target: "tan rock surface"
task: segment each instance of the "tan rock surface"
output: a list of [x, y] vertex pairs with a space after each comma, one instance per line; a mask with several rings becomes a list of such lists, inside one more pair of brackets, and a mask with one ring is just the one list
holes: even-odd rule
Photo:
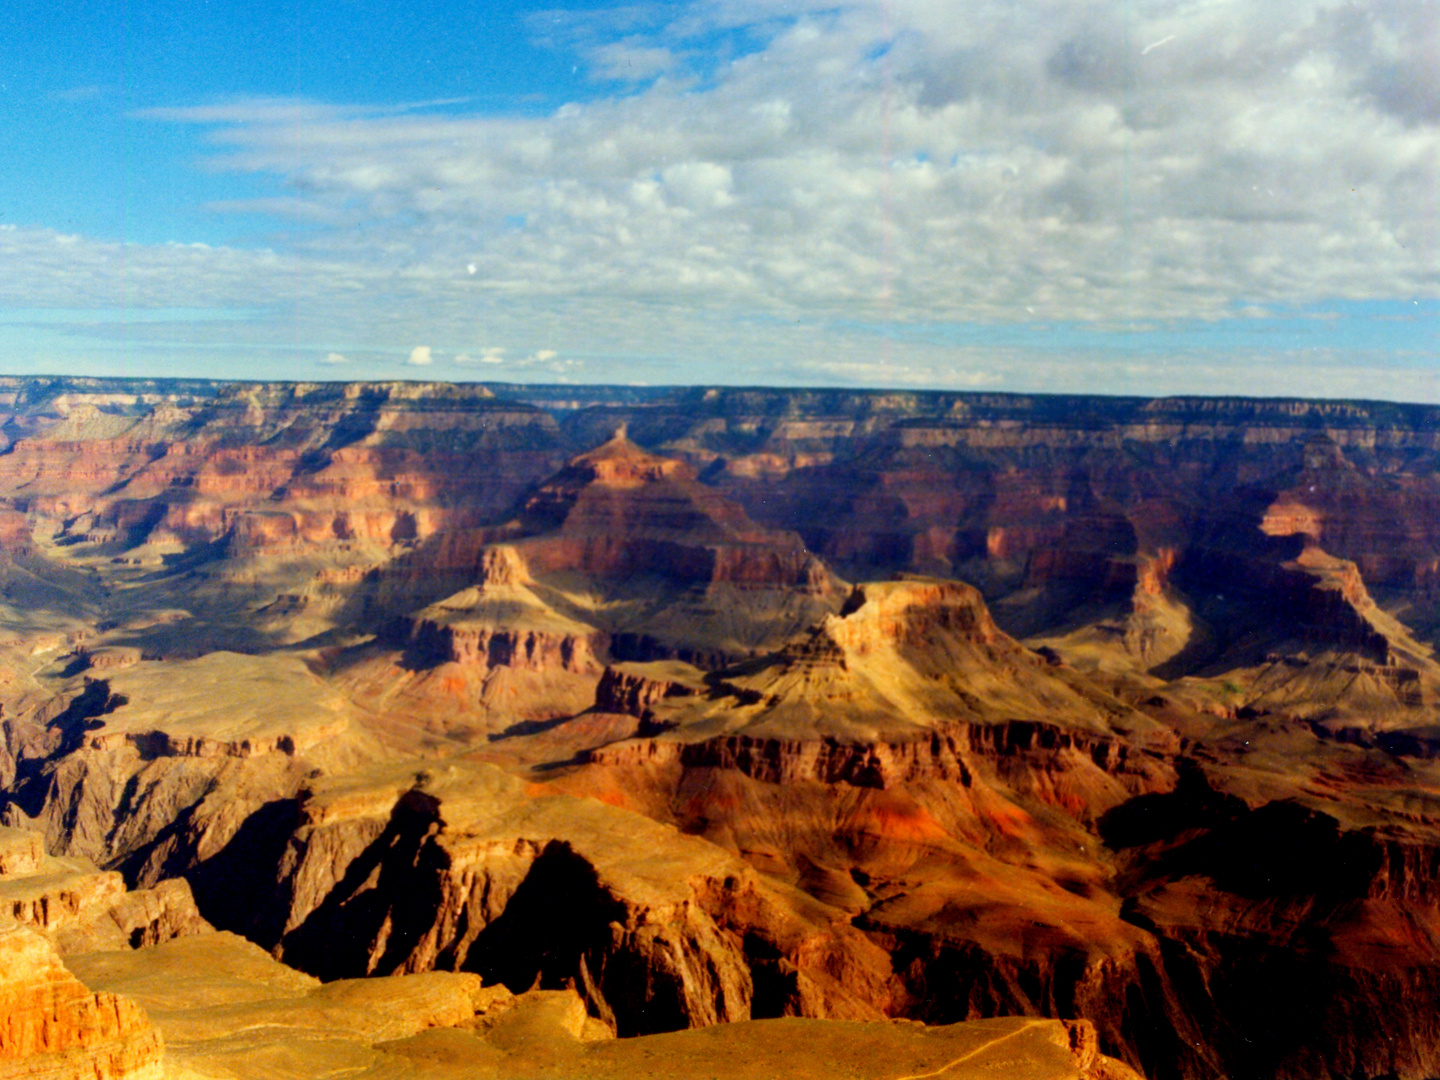
[[486, 1076], [501, 1080], [524, 1077], [575, 1080], [666, 1080], [676, 1077], [724, 1077], [739, 1080], [974, 1080], [1012, 1076], [1017, 1080], [1137, 1080], [1137, 1074], [1095, 1052], [1092, 1033], [1077, 1035], [1059, 1021], [1026, 1019], [992, 1020], [935, 1028], [885, 1022], [867, 1023], [778, 1019], [610, 1042], [567, 1043], [551, 1035], [546, 1043], [514, 1048], [501, 1062], [492, 1062], [477, 1041], [446, 1031], [432, 1031], [383, 1048], [420, 1068], [434, 1068], [438, 1077]]
[[433, 973], [368, 980], [347, 980], [326, 984], [278, 963], [260, 949], [229, 933], [184, 938], [135, 952], [107, 952], [76, 956], [69, 963], [86, 979], [142, 1002], [166, 1036], [167, 1056], [175, 1076], [259, 1080], [347, 1075], [401, 1075], [400, 1063], [372, 1048], [376, 1043], [405, 1038], [435, 1026], [453, 1027], [474, 1020], [480, 987], [477, 976]]
[[62, 954], [104, 948], [129, 948], [211, 929], [197, 910], [189, 885], [182, 879], [168, 879], [149, 889], [127, 890], [120, 873], [99, 870], [85, 858], [60, 858], [45, 854], [42, 834], [32, 830], [0, 826], [0, 917], [33, 928], [55, 941]]
[[927, 1076], [968, 1080], [1002, 1075], [1020, 1080], [1124, 1080], [1135, 1075], [1097, 1052], [1092, 1028], [1040, 1019], [997, 1020], [939, 1028], [892, 1022], [857, 1023], [786, 1020], [737, 1023], [682, 1033], [615, 1040], [596, 1030], [575, 992], [537, 992], [496, 1000], [473, 976], [433, 973], [317, 985], [230, 934], [183, 939], [136, 953], [108, 953], [77, 957], [72, 966], [94, 984], [135, 997], [163, 1030], [174, 1076], [234, 1080], [298, 1080], [335, 1075], [493, 1080], [708, 1076], [783, 1080], [825, 1077], [906, 1080]]
[[345, 739], [350, 727], [343, 699], [313, 674], [301, 658], [288, 656], [257, 657], [225, 652], [213, 652], [195, 659], [164, 664], [143, 662], [107, 676], [111, 693], [125, 699], [85, 736], [92, 746], [104, 749], [128, 740], [148, 756], [249, 756], [274, 752], [314, 756], [315, 752]]
[[1030, 720], [1056, 724], [1091, 735], [1112, 736], [1122, 732], [1141, 742], [1152, 735], [1160, 746], [1173, 742], [1166, 731], [1147, 716], [1048, 663], [996, 627], [977, 589], [960, 582], [920, 578], [858, 585], [840, 613], [826, 616], [808, 635], [767, 658], [723, 672], [708, 702], [682, 702], [675, 708], [654, 714], [659, 722], [680, 725], [668, 738], [692, 741], [706, 735], [742, 730], [757, 737], [840, 740], [859, 744], [923, 739], [939, 728]]

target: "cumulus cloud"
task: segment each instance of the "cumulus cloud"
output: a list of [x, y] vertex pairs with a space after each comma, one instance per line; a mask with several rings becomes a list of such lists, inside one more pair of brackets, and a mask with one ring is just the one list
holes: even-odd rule
[[[305, 213], [317, 216], [317, 202], [381, 230], [390, 252], [419, 263], [461, 254], [460, 265], [485, 265], [491, 283], [530, 295], [603, 291], [622, 296], [875, 313], [923, 319], [1085, 318], [1221, 316], [1237, 298], [1271, 300], [1435, 290], [1436, 223], [1429, 207], [1440, 145], [1427, 120], [1432, 80], [1411, 78], [1435, 23], [1399, 3], [1365, 13], [1362, 42], [1332, 9], [1316, 3], [1157, 4], [1129, 17], [1119, 3], [1082, 8], [1047, 0], [982, 2], [962, 20], [933, 0], [893, 0], [887, 27], [877, 4], [857, 3], [795, 19], [757, 52], [731, 62], [703, 93], [677, 83], [532, 119], [375, 115], [272, 102], [164, 115], [233, 125], [217, 133], [227, 168], [283, 174], [307, 192]], [[665, 52], [667, 26], [587, 50], [613, 57]], [[685, 9], [691, 23], [734, 21], [742, 5], [707, 3]]]
[[406, 363], [412, 366], [430, 366], [433, 362], [432, 350], [430, 346], [417, 346], [411, 349]]
[[328, 365], [343, 365], [351, 363], [350, 359], [343, 355], [337, 352], [330, 352], [318, 362]]
[[[1323, 302], [1440, 295], [1440, 222], [1433, 209], [1440, 176], [1439, 6], [1396, 0], [1341, 6], [1315, 0], [1071, 4], [1068, 0], [976, 0], [961, 18], [942, 0], [696, 1], [537, 17], [536, 30], [602, 77], [635, 81], [626, 95], [567, 105], [546, 116], [501, 116], [270, 100], [151, 111], [152, 121], [204, 125], [215, 167], [279, 179], [296, 195], [258, 204], [313, 225], [277, 252], [119, 246], [27, 235], [27, 273], [0, 280], [0, 295], [77, 291], [102, 297], [204, 297], [203, 304], [253, 304], [257, 295], [284, 297], [284, 322], [256, 323], [255, 341], [361, 333], [402, 352], [421, 333], [449, 352], [474, 341], [477, 325], [507, 342], [548, 341], [596, 378], [626, 378], [642, 356], [699, 364], [669, 378], [763, 377], [780, 363], [787, 378], [977, 385], [1033, 386], [1065, 377], [1046, 326], [1140, 330]], [[1037, 346], [961, 364], [928, 328], [1033, 325]], [[872, 331], [880, 325], [916, 330], [877, 355]], [[1285, 370], [1322, 387], [1332, 368], [1294, 363]], [[495, 364], [503, 353], [486, 349], [457, 363]], [[1160, 366], [1132, 374], [1165, 389]], [[551, 365], [563, 362], [542, 349], [528, 358]], [[1143, 388], [1114, 373], [1111, 389]]]

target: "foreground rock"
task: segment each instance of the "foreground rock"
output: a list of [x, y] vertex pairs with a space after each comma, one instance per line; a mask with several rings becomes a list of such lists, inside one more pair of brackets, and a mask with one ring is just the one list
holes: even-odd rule
[[36, 831], [0, 826], [0, 917], [48, 936], [66, 953], [102, 948], [133, 948], [211, 929], [198, 912], [188, 884], [182, 879], [166, 879], [151, 889], [128, 891], [120, 873], [100, 870], [84, 858], [56, 858], [45, 853], [43, 836]]
[[786, 1020], [739, 1023], [693, 1031], [618, 1040], [590, 1017], [574, 991], [532, 991], [517, 996], [483, 985], [475, 975], [437, 973], [332, 982], [325, 985], [284, 967], [234, 935], [216, 934], [177, 940], [139, 953], [101, 953], [75, 958], [75, 970], [94, 985], [123, 993], [141, 1003], [163, 1033], [172, 1075], [200, 1080], [304, 1080], [352, 1072], [366, 1077], [427, 1080], [622, 1080], [720, 1075], [745, 1080], [914, 1080], [925, 1075], [967, 1080], [996, 1075], [997, 1068], [1016, 1080], [1137, 1080], [1136, 1074], [1100, 1054], [1089, 1026], [1034, 1019], [997, 1020], [930, 1029], [916, 1024]]
[[13, 923], [0, 926], [0, 1077], [52, 1080], [162, 1080], [162, 1040], [141, 1007], [132, 1000], [106, 991], [92, 992], [65, 969], [49, 940], [33, 929]]
[[[745, 933], [775, 942], [777, 933], [808, 942], [817, 953], [866, 945], [835, 913], [798, 913], [741, 861], [716, 846], [599, 801], [536, 792], [495, 768], [458, 762], [429, 768], [423, 775], [397, 770], [390, 783], [355, 780], [317, 787], [300, 806], [300, 824], [276, 868], [277, 894], [288, 902], [284, 927], [266, 941], [288, 962], [327, 978], [445, 969], [473, 971], [513, 989], [579, 987], [591, 1011], [625, 1036], [750, 1018], [755, 992], [755, 960], [746, 952]], [[837, 983], [831, 998], [855, 998], [862, 1015], [879, 1016], [881, 1012]], [[829, 1015], [817, 996], [810, 1015]], [[777, 943], [770, 964], [782, 954]]]

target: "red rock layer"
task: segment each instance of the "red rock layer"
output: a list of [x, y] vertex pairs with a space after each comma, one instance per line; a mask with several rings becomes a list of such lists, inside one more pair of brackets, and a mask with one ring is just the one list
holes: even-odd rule
[[763, 529], [749, 520], [741, 507], [698, 482], [694, 468], [680, 461], [649, 454], [621, 434], [593, 451], [578, 457], [525, 501], [520, 520], [520, 528], [532, 536], [516, 544], [532, 573], [577, 572], [594, 578], [613, 579], [650, 574], [690, 583], [724, 582], [753, 587], [819, 590], [830, 583], [822, 564], [808, 553], [795, 535]]
[[78, 426], [84, 438], [49, 435], [42, 429], [16, 442], [0, 462], [0, 492], [23, 491], [23, 513], [54, 524], [64, 537], [129, 546], [145, 538], [196, 545], [226, 540], [238, 551], [268, 551], [358, 539], [385, 544], [417, 540], [443, 527], [457, 528], [499, 516], [527, 486], [563, 461], [549, 417], [522, 406], [501, 406], [481, 388], [398, 384], [267, 384], [223, 387], [213, 396], [132, 416], [125, 435], [107, 438], [105, 423], [63, 421], [52, 429], [69, 436]]
[[581, 635], [549, 633], [542, 631], [467, 625], [460, 626], [446, 625], [422, 618], [401, 621], [397, 633], [416, 664], [426, 667], [448, 662], [484, 668], [507, 667], [538, 672], [565, 672], [581, 674], [598, 674], [602, 667], [597, 655], [603, 650], [604, 634]]
[[57, 1080], [159, 1080], [163, 1073], [161, 1039], [137, 1004], [110, 993], [91, 993], [65, 969], [47, 941], [34, 932], [20, 927], [0, 928], [0, 1078], [42, 1077]]

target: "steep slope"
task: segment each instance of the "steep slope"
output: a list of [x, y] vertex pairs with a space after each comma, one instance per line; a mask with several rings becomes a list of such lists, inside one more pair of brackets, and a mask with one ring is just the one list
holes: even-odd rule
[[[740, 507], [699, 482], [691, 465], [645, 452], [620, 432], [599, 447], [577, 457], [523, 500], [518, 518], [498, 533], [507, 543], [502, 556], [481, 552], [482, 584], [522, 583], [556, 611], [591, 624], [608, 636], [611, 651], [621, 658], [649, 658], [660, 655], [713, 659], [749, 654], [784, 639], [839, 603], [840, 584], [792, 533], [764, 529], [751, 522]], [[417, 553], [411, 562], [424, 566], [424, 553]], [[453, 599], [445, 604], [452, 612], [461, 606]]]
[[[402, 654], [398, 673], [388, 655], [353, 658], [346, 671], [360, 695], [414, 712], [460, 709], [491, 734], [513, 723], [571, 716], [590, 706], [606, 660], [671, 657], [710, 663], [746, 656], [781, 643], [839, 604], [842, 584], [791, 534], [756, 527], [739, 507], [697, 481], [693, 467], [648, 453], [620, 434], [575, 459], [526, 497], [513, 521], [481, 532], [439, 533], [372, 580], [379, 596], [391, 579], [464, 583], [464, 589], [386, 624], [381, 644]], [[486, 540], [464, 557], [467, 542]]]
[[[552, 783], [618, 800], [732, 851], [766, 875], [841, 911], [890, 958], [890, 981], [872, 984], [871, 999], [887, 1012], [941, 1022], [998, 1012], [1085, 1017], [1097, 1025], [1102, 1045], [1154, 1077], [1431, 1075], [1440, 1059], [1427, 989], [1440, 973], [1433, 903], [1423, 883], [1440, 852], [1432, 767], [1326, 738], [1324, 729], [1279, 715], [1204, 713], [1186, 705], [1187, 683], [1174, 694], [1120, 681], [1109, 694], [1081, 673], [1028, 651], [995, 629], [975, 591], [955, 583], [915, 580], [860, 587], [843, 612], [769, 660], [714, 674], [704, 692], [612, 694], [610, 708], [630, 702], [654, 736], [591, 750], [587, 765]], [[1340, 1022], [1357, 1006], [1384, 1021]]]
[[106, 992], [92, 993], [65, 969], [48, 941], [29, 927], [0, 924], [0, 1062], [0, 1077], [44, 1077], [59, 1080], [162, 1080], [162, 1041], [141, 1008], [129, 999]]
[[[978, 591], [962, 582], [916, 578], [857, 586], [839, 613], [828, 617], [806, 637], [766, 659], [722, 674], [719, 686], [729, 697], [712, 695], [713, 711], [731, 731], [865, 742], [917, 739], [952, 724], [981, 724], [1058, 717], [1063, 725], [1094, 735], [1112, 735], [1118, 729], [1160, 731], [1153, 722], [1026, 649], [996, 627]], [[701, 730], [702, 720], [686, 717], [682, 722], [686, 736]]]
[[183, 879], [169, 879], [150, 890], [127, 890], [119, 873], [101, 871], [86, 859], [53, 857], [45, 851], [42, 835], [34, 831], [0, 826], [0, 920], [30, 928], [49, 937], [64, 953], [150, 944], [209, 929]]

